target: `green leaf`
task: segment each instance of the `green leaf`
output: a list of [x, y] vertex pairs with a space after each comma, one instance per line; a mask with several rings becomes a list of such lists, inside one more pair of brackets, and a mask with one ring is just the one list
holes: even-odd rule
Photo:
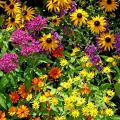
[[118, 83], [117, 82], [114, 86], [115, 90], [115, 92], [120, 99], [120, 84]]
[[105, 90], [109, 88], [110, 88], [111, 84], [109, 83], [105, 83], [106, 84], [102, 84], [100, 87], [100, 90]]
[[5, 77], [3, 77], [0, 81], [0, 89], [2, 89], [6, 87], [6, 86], [9, 82], [9, 80]]
[[4, 94], [0, 93], [0, 105], [5, 109], [7, 109], [6, 102], [6, 96], [5, 98]]

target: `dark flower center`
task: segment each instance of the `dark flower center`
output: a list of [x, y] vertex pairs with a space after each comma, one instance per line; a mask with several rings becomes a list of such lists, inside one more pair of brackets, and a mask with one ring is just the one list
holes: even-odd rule
[[13, 22], [15, 21], [15, 18], [11, 18], [10, 21]]
[[53, 22], [56, 23], [57, 21], [58, 20], [54, 19]]
[[27, 15], [27, 11], [25, 10], [22, 12], [23, 16]]
[[107, 37], [106, 36], [105, 40], [107, 43], [111, 42], [111, 38]]
[[77, 16], [78, 18], [82, 18], [82, 14], [80, 13], [78, 13]]
[[99, 26], [100, 24], [100, 22], [99, 21], [95, 21], [94, 24], [95, 26]]
[[11, 2], [9, 0], [5, 2], [7, 3], [5, 4], [10, 5]]
[[107, 0], [107, 4], [111, 4], [112, 2], [112, 0]]
[[52, 39], [51, 38], [47, 38], [46, 42], [49, 43], [53, 42], [52, 41]]
[[12, 9], [14, 8], [14, 5], [10, 5], [9, 8]]

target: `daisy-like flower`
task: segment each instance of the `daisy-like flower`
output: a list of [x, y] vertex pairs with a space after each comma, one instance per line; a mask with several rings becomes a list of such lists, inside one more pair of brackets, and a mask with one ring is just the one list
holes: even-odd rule
[[21, 12], [21, 10], [20, 5], [21, 7], [20, 3], [16, 2], [14, 1], [16, 0], [10, 0], [12, 1], [7, 0], [9, 1], [6, 1], [4, 8], [7, 13], [8, 14], [13, 16], [14, 15], [22, 13]]
[[2, 9], [5, 3], [5, 1], [4, 0], [0, 0], [0, 7], [2, 7]]
[[24, 105], [20, 105], [17, 110], [17, 114], [16, 112], [18, 118], [24, 118], [28, 117], [29, 113], [29, 111], [28, 107]]
[[55, 16], [53, 16], [51, 20], [53, 20], [51, 22], [53, 26], [58, 26], [60, 24], [61, 20], [59, 17]]
[[105, 114], [109, 116], [113, 116], [114, 114], [113, 110], [111, 108], [107, 108], [105, 111]]
[[25, 85], [23, 84], [21, 85], [20, 85], [18, 89], [18, 93], [22, 98], [26, 98], [27, 97], [27, 93], [25, 87]]
[[115, 39], [114, 34], [108, 33], [103, 33], [103, 35], [102, 33], [98, 39], [98, 43], [99, 47], [104, 49], [106, 52], [108, 50], [109, 51], [114, 48], [114, 41]]
[[55, 11], [55, 12], [59, 12], [60, 10], [58, 3], [58, 0], [48, 0], [47, 3], [46, 7], [47, 7], [50, 12]]
[[53, 67], [49, 72], [49, 76], [53, 78], [54, 79], [56, 79], [60, 77], [61, 76], [61, 72], [60, 68], [56, 67]]
[[101, 9], [105, 9], [106, 12], [111, 12], [116, 10], [119, 5], [118, 4], [116, 1], [117, 0], [101, 0], [100, 3], [100, 5]]
[[16, 91], [12, 92], [11, 91], [10, 95], [9, 95], [12, 101], [12, 103], [17, 103], [19, 99], [19, 97], [20, 97]]
[[76, 11], [72, 13], [70, 17], [73, 22], [73, 23], [76, 27], [79, 23], [82, 27], [82, 24], [85, 24], [88, 16], [88, 13], [86, 12], [82, 9], [76, 9]]
[[79, 116], [80, 114], [78, 110], [76, 109], [72, 110], [72, 113], [71, 113], [74, 118], [80, 117]]
[[109, 66], [107, 66], [103, 68], [103, 73], [106, 73], [107, 74], [111, 72], [111, 70]]
[[32, 19], [35, 15], [35, 9], [31, 7], [26, 7], [28, 6], [24, 5], [22, 7], [22, 17], [24, 21], [28, 21]]
[[0, 111], [0, 120], [7, 120], [5, 117], [5, 112]]
[[106, 27], [105, 29], [106, 23], [106, 21], [104, 17], [96, 16], [97, 17], [93, 17], [91, 18], [93, 19], [88, 21], [88, 26], [91, 30], [94, 34], [95, 33], [99, 34], [99, 32], [105, 31]]
[[18, 28], [20, 26], [21, 22], [21, 16], [19, 15], [14, 15], [16, 16], [9, 17], [6, 21], [7, 28], [11, 28], [14, 27]]
[[9, 108], [8, 112], [10, 116], [11, 116], [15, 115], [17, 110], [16, 107], [13, 106]]
[[45, 33], [40, 39], [40, 44], [44, 50], [51, 52], [51, 51], [56, 49], [58, 46], [59, 42], [60, 41], [55, 39], [54, 40], [53, 35], [52, 36], [50, 32], [49, 34], [45, 35]]

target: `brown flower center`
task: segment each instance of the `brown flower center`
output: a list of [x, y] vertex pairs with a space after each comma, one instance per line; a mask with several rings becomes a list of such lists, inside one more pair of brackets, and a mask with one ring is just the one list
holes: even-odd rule
[[25, 10], [22, 12], [23, 16], [27, 15], [27, 11]]
[[106, 36], [105, 40], [107, 43], [111, 42], [111, 38], [107, 37]]
[[56, 23], [57, 21], [58, 20], [54, 19], [53, 22]]
[[14, 8], [14, 5], [10, 5], [9, 8], [12, 9]]
[[5, 4], [10, 5], [11, 2], [9, 0], [5, 2], [7, 3]]
[[95, 26], [99, 26], [100, 24], [100, 22], [99, 21], [95, 21], [94, 24]]
[[15, 21], [15, 18], [11, 18], [10, 21], [13, 22]]
[[112, 0], [107, 0], [107, 4], [111, 4], [112, 2]]
[[53, 42], [52, 41], [52, 39], [51, 38], [47, 38], [46, 42], [49, 43]]
[[78, 18], [82, 18], [82, 14], [80, 13], [78, 13], [77, 16]]

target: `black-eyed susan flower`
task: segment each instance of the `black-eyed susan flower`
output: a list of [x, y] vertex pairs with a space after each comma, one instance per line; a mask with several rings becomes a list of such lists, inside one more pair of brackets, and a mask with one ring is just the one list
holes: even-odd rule
[[88, 17], [88, 13], [86, 12], [82, 9], [78, 9], [70, 15], [71, 21], [73, 21], [73, 23], [75, 26], [79, 24], [81, 25], [86, 23], [87, 17]]
[[58, 47], [59, 41], [55, 39], [53, 39], [53, 34], [52, 36], [50, 32], [49, 34], [45, 35], [44, 33], [43, 37], [40, 38], [40, 44], [44, 50], [52, 52], [50, 51], [54, 50]]
[[58, 26], [60, 24], [61, 20], [59, 17], [55, 16], [53, 16], [51, 20], [52, 25], [54, 26]]
[[17, 14], [17, 13], [21, 13], [21, 10], [20, 5], [21, 7], [20, 3], [16, 2], [13, 0], [9, 1], [6, 1], [4, 8], [7, 13], [8, 14], [13, 16]]
[[17, 16], [9, 17], [6, 21], [7, 28], [16, 27], [18, 28], [20, 26], [21, 22], [21, 16], [19, 15], [15, 15]]
[[58, 1], [56, 0], [48, 0], [47, 3], [46, 7], [48, 8], [48, 11], [53, 12], [51, 11], [59, 12], [60, 10], [58, 3]]
[[99, 48], [103, 48], [106, 52], [108, 50], [109, 51], [114, 48], [114, 41], [115, 39], [114, 34], [110, 33], [103, 33], [103, 35], [102, 33], [98, 39], [98, 45], [101, 47]]
[[23, 21], [28, 21], [32, 19], [34, 17], [35, 13], [35, 9], [31, 7], [26, 7], [28, 6], [24, 5], [22, 7], [22, 16], [24, 17], [21, 17], [25, 20]]
[[111, 12], [116, 10], [118, 6], [118, 2], [117, 4], [116, 0], [101, 0], [100, 3], [100, 5], [101, 9], [105, 9], [106, 12]]
[[0, 7], [2, 7], [2, 9], [5, 3], [5, 1], [1, 0], [0, 1]]
[[88, 26], [91, 30], [93, 33], [97, 33], [98, 34], [100, 32], [105, 31], [106, 27], [105, 29], [106, 23], [106, 21], [104, 17], [96, 16], [97, 17], [93, 17], [91, 18], [93, 19], [88, 21]]

